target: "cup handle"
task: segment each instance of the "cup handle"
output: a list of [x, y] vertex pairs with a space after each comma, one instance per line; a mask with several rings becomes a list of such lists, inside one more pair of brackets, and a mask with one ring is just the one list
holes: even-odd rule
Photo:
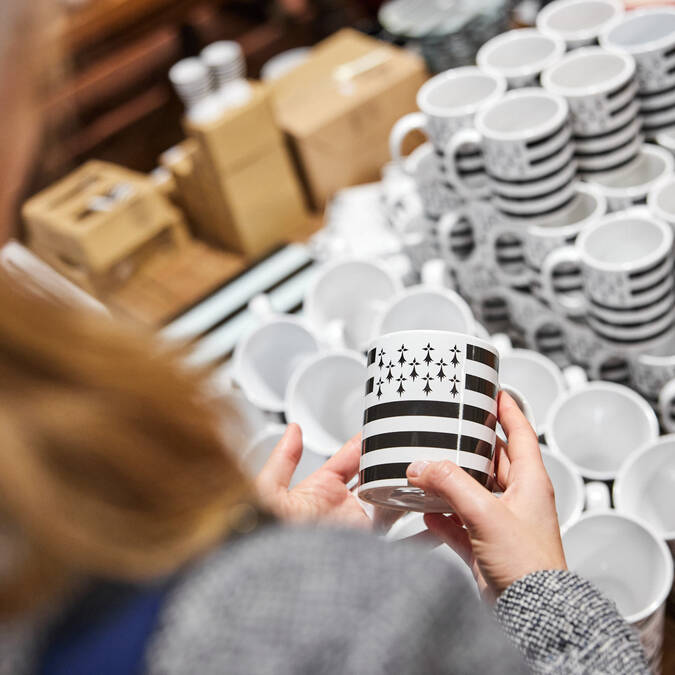
[[670, 411], [672, 403], [675, 398], [675, 379], [672, 379], [663, 386], [659, 395], [658, 404], [659, 415], [661, 419], [661, 423], [664, 429], [669, 433], [675, 433], [675, 420], [671, 416]]
[[512, 342], [509, 336], [505, 333], [496, 333], [490, 336], [489, 340], [497, 350], [501, 356], [509, 354], [513, 349]]
[[603, 510], [611, 508], [610, 494], [608, 486], [604, 483], [599, 481], [592, 481], [584, 484], [585, 504], [585, 511], [594, 511]]
[[472, 198], [474, 195], [472, 190], [460, 176], [457, 165], [457, 154], [459, 150], [463, 145], [470, 144], [481, 145], [483, 139], [481, 134], [476, 129], [470, 128], [466, 128], [458, 131], [452, 136], [445, 149], [445, 154], [446, 160], [445, 164], [447, 181], [465, 198]]
[[264, 293], [260, 293], [251, 299], [248, 304], [248, 308], [257, 319], [265, 319], [276, 313], [271, 303], [269, 296]]
[[444, 288], [448, 286], [446, 282], [447, 270], [447, 264], [442, 258], [435, 258], [425, 261], [421, 270], [421, 278], [422, 284], [435, 288]]
[[414, 112], [406, 115], [399, 119], [394, 125], [391, 131], [389, 139], [389, 146], [391, 158], [395, 162], [401, 162], [402, 158], [402, 146], [404, 141], [408, 134], [414, 131], [424, 131], [426, 127], [426, 116], [420, 112]]
[[577, 365], [570, 365], [563, 369], [563, 375], [568, 388], [571, 392], [579, 389], [586, 385], [588, 381], [588, 378], [586, 373], [582, 367]]
[[342, 349], [346, 348], [345, 323], [342, 319], [334, 319], [327, 322], [321, 336], [323, 342], [333, 349]]
[[573, 246], [565, 246], [550, 253], [543, 262], [541, 273], [542, 292], [554, 309], [558, 309], [563, 313], [570, 316], [583, 316], [587, 310], [587, 303], [585, 297], [568, 295], [556, 292], [553, 281], [555, 270], [564, 263], [580, 264], [580, 255]]
[[[450, 263], [459, 264], [461, 261], [457, 259], [452, 250], [450, 243], [453, 231], [462, 220], [466, 219], [470, 220], [468, 213], [465, 209], [461, 208], [456, 210], [447, 212], [441, 216], [438, 222], [437, 229], [437, 236], [441, 251], [444, 256]], [[472, 228], [474, 224], [470, 223]]]
[[505, 391], [512, 397], [532, 427], [536, 430], [536, 423], [533, 411], [523, 394], [517, 389], [509, 385], [505, 384], [500, 386], [500, 390]]

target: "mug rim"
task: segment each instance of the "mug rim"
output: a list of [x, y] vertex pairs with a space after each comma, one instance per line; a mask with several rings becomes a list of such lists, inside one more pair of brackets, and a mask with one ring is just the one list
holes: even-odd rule
[[[673, 231], [671, 227], [652, 214], [646, 206], [639, 206], [612, 213], [605, 214], [592, 223], [579, 234], [574, 245], [583, 263], [592, 268], [609, 272], [630, 272], [641, 267], [648, 266], [652, 263], [668, 256], [673, 246]], [[587, 240], [599, 229], [615, 222], [625, 220], [639, 220], [648, 222], [662, 231], [663, 239], [657, 249], [637, 259], [625, 262], [607, 262], [598, 260], [589, 253], [585, 247]]]
[[675, 211], [671, 214], [669, 213], [658, 204], [658, 199], [664, 189], [670, 185], [675, 188], [675, 174], [670, 173], [659, 177], [650, 188], [647, 198], [647, 206], [654, 214], [658, 218], [662, 219], [667, 223], [671, 222], [675, 223]]
[[[507, 89], [506, 79], [500, 74], [489, 72], [477, 66], [461, 66], [440, 73], [432, 77], [422, 84], [416, 95], [416, 102], [419, 109], [426, 115], [443, 118], [452, 119], [473, 114], [487, 105], [501, 98]], [[432, 90], [450, 81], [469, 76], [479, 76], [492, 80], [495, 86], [493, 91], [481, 101], [449, 108], [444, 108], [429, 104], [427, 100]]]
[[[542, 86], [547, 90], [565, 97], [574, 98], [583, 98], [604, 93], [622, 85], [632, 77], [636, 69], [635, 61], [632, 56], [617, 50], [612, 51], [600, 46], [588, 46], [571, 51], [566, 54], [556, 63], [550, 66], [542, 73], [541, 80]], [[623, 65], [621, 72], [609, 79], [596, 84], [586, 85], [579, 87], [571, 87], [558, 84], [552, 81], [556, 70], [576, 61], [586, 59], [591, 59], [596, 57], [615, 58], [621, 61]]]
[[[612, 493], [617, 512], [629, 515], [634, 515], [631, 511], [627, 509], [625, 504], [620, 504], [624, 499], [623, 495], [624, 485], [629, 479], [629, 475], [632, 469], [647, 455], [664, 445], [675, 444], [675, 433], [660, 435], [656, 440], [645, 443], [630, 454], [623, 463], [615, 478]], [[675, 528], [661, 531], [660, 538], [668, 541], [675, 540]], [[657, 527], [652, 525], [653, 529], [657, 531]]]
[[546, 421], [546, 427], [548, 431], [547, 442], [548, 447], [554, 452], [566, 456], [580, 475], [584, 478], [601, 481], [614, 480], [619, 470], [621, 465], [613, 470], [597, 470], [584, 467], [562, 451], [551, 432], [555, 418], [564, 404], [573, 398], [590, 390], [601, 391], [611, 391], [622, 395], [636, 404], [649, 426], [652, 438], [649, 443], [659, 437], [659, 424], [655, 412], [644, 398], [632, 389], [624, 385], [604, 380], [586, 382], [583, 386], [565, 391], [555, 400], [550, 409]]
[[[486, 72], [500, 74], [507, 78], [513, 78], [531, 75], [535, 75], [550, 66], [554, 62], [561, 58], [566, 49], [564, 41], [559, 37], [552, 34], [547, 34], [534, 27], [513, 29], [497, 35], [486, 42], [481, 46], [476, 55], [476, 64]], [[552, 44], [552, 50], [546, 57], [518, 66], [504, 67], [488, 62], [493, 52], [511, 42], [517, 42], [518, 40], [536, 38], [548, 41]]]
[[575, 488], [575, 505], [572, 513], [565, 523], [559, 523], [559, 531], [566, 530], [580, 518], [583, 513], [585, 498], [584, 485], [583, 478], [577, 470], [573, 463], [564, 455], [552, 451], [546, 443], [539, 443], [541, 456], [546, 455], [564, 466], [573, 477]]
[[640, 55], [659, 50], [675, 42], [675, 34], [671, 32], [663, 37], [632, 45], [619, 45], [612, 41], [611, 35], [614, 30], [619, 27], [639, 19], [644, 16], [663, 14], [668, 15], [675, 16], [675, 7], [663, 6], [655, 6], [651, 7], [646, 7], [625, 12], [605, 27], [598, 37], [599, 45], [610, 50], [620, 50], [632, 55]]
[[599, 31], [603, 29], [607, 24], [615, 21], [617, 17], [622, 16], [625, 11], [623, 4], [618, 0], [591, 0], [597, 2], [611, 6], [616, 10], [615, 15], [606, 21], [595, 26], [579, 29], [575, 31], [563, 30], [553, 28], [547, 23], [555, 12], [563, 7], [570, 7], [576, 5], [588, 3], [590, 0], [560, 0], [557, 2], [553, 2], [542, 8], [537, 17], [536, 22], [537, 27], [543, 32], [548, 31], [560, 35], [565, 41], [574, 42], [581, 40], [592, 39], [598, 36]]
[[433, 329], [412, 329], [410, 330], [404, 330], [394, 331], [382, 334], [371, 340], [368, 346], [368, 351], [377, 345], [375, 344], [385, 339], [390, 339], [402, 335], [413, 335], [418, 336], [425, 335], [452, 336], [462, 341], [467, 342], [475, 343], [480, 347], [485, 349], [495, 354], [500, 361], [502, 357], [497, 348], [489, 341], [479, 337], [470, 334], [453, 331], [449, 331]]
[[572, 528], [588, 520], [609, 517], [628, 521], [646, 531], [656, 544], [665, 565], [666, 576], [665, 583], [655, 599], [642, 610], [622, 618], [630, 624], [634, 624], [650, 616], [659, 609], [667, 599], [673, 585], [674, 573], [673, 557], [666, 543], [647, 522], [638, 517], [619, 512], [615, 509], [603, 509], [593, 510], [582, 514], [576, 522], [570, 524], [561, 534], [561, 540], [570, 532]]
[[[474, 125], [481, 135], [491, 140], [510, 142], [526, 142], [530, 139], [545, 135], [561, 126], [567, 118], [569, 113], [569, 106], [564, 98], [540, 87], [526, 87], [509, 91], [497, 100], [482, 108], [477, 112]], [[492, 129], [485, 124], [485, 117], [500, 106], [522, 98], [531, 98], [548, 99], [554, 102], [557, 108], [551, 118], [536, 126], [516, 131], [500, 131]]]

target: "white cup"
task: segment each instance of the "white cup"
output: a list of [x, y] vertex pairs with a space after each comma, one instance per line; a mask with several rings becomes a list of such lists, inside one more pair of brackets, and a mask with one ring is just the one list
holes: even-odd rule
[[631, 383], [637, 390], [651, 402], [656, 405], [662, 390], [675, 376], [675, 331], [671, 331], [668, 335], [646, 349], [642, 349], [633, 355], [631, 361]]
[[169, 70], [169, 78], [176, 92], [188, 109], [194, 108], [198, 104], [206, 100], [212, 91], [210, 74], [207, 66], [198, 58], [193, 57], [180, 60]]
[[575, 49], [582, 46], [594, 44], [605, 27], [615, 21], [624, 11], [624, 3], [620, 0], [555, 0], [541, 9], [537, 16], [536, 24], [538, 29], [545, 34], [551, 34], [564, 40], [569, 49]]
[[314, 331], [327, 341], [335, 345], [363, 351], [377, 330], [377, 317], [389, 301], [399, 293], [403, 287], [398, 277], [380, 262], [350, 258], [330, 263], [323, 267], [313, 280], [306, 294], [304, 308], [307, 321]]
[[477, 65], [485, 71], [505, 77], [510, 88], [514, 88], [537, 85], [539, 75], [542, 71], [562, 58], [565, 52], [565, 42], [554, 35], [546, 35], [534, 28], [523, 28], [505, 32], [487, 41], [479, 50], [476, 56]]
[[[650, 211], [657, 218], [669, 224], [671, 228], [675, 228], [675, 175], [671, 175], [673, 171], [672, 164], [668, 175], [665, 175], [652, 185], [647, 198], [647, 204]], [[670, 155], [671, 163], [673, 160], [672, 155]]]
[[625, 620], [637, 629], [650, 666], [653, 672], [660, 672], [665, 614], [665, 602], [673, 584], [673, 560], [667, 547], [649, 525], [633, 517], [607, 510], [584, 515], [564, 532], [562, 538], [565, 555], [569, 569], [593, 583], [599, 590], [616, 603], [619, 612]]
[[457, 131], [472, 125], [475, 113], [487, 104], [500, 98], [506, 90], [507, 84], [503, 77], [485, 72], [474, 66], [449, 69], [428, 80], [419, 90], [417, 96], [417, 106], [421, 112], [410, 113], [397, 121], [392, 130], [389, 141], [391, 157], [395, 161], [400, 161], [402, 144], [407, 135], [415, 130], [423, 131], [436, 148], [443, 151], [453, 134]]
[[401, 331], [422, 330], [442, 330], [473, 335], [476, 329], [473, 314], [467, 302], [455, 291], [431, 286], [420, 285], [405, 290], [393, 297], [383, 309], [376, 323], [375, 336]]
[[583, 477], [593, 480], [613, 480], [626, 458], [636, 449], [658, 437], [659, 429], [655, 413], [644, 399], [626, 386], [608, 382], [591, 382], [586, 385], [569, 391], [558, 398], [550, 408], [546, 422], [546, 440], [552, 451], [566, 456]]
[[[257, 476], [286, 431], [286, 427], [282, 425], [270, 425], [254, 437], [242, 456], [242, 463], [251, 477]], [[327, 458], [314, 452], [303, 439], [303, 449], [302, 456], [294, 473], [289, 487], [293, 487], [322, 467]]]
[[249, 400], [261, 409], [272, 412], [283, 412], [285, 405], [286, 389], [292, 374], [299, 364], [319, 351], [319, 342], [303, 321], [294, 316], [274, 314], [266, 296], [256, 296], [248, 306], [258, 319], [258, 325], [241, 338], [234, 350], [232, 376]]
[[355, 352], [335, 350], [316, 355], [306, 360], [293, 372], [287, 388], [285, 411], [287, 422], [298, 424], [309, 447], [318, 454], [331, 456], [346, 442], [360, 430], [362, 419], [363, 385], [367, 368], [361, 355]]

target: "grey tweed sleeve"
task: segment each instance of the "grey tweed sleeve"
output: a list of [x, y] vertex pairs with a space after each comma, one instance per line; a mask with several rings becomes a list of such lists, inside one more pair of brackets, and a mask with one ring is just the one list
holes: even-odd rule
[[506, 634], [519, 649], [533, 672], [549, 674], [584, 673], [622, 674], [648, 674], [649, 670], [636, 632], [622, 619], [613, 603], [603, 595], [589, 582], [573, 573], [564, 571], [541, 571], [529, 575], [515, 582], [503, 592], [496, 604], [495, 613]]

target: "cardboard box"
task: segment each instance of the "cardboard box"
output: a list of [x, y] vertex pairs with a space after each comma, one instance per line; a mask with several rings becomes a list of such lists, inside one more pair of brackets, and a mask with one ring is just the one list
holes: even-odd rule
[[190, 177], [175, 178], [186, 189], [198, 194], [197, 198], [186, 196], [186, 202], [202, 201], [201, 214], [197, 207], [192, 208], [197, 236], [253, 260], [288, 240], [288, 230], [295, 230], [307, 217], [303, 194], [282, 134], [277, 127], [272, 111], [269, 91], [264, 85], [254, 84], [252, 98], [246, 105], [229, 110], [216, 120], [199, 124], [186, 120], [185, 129], [193, 146], [187, 146], [190, 159]]
[[320, 209], [337, 189], [350, 185], [378, 180], [382, 166], [389, 160], [388, 138], [391, 128], [398, 118], [416, 109], [416, 93], [427, 77], [423, 60], [411, 53], [345, 28], [322, 42], [313, 49], [309, 60], [270, 85], [273, 92], [276, 120], [291, 140], [297, 160], [313, 206]]

